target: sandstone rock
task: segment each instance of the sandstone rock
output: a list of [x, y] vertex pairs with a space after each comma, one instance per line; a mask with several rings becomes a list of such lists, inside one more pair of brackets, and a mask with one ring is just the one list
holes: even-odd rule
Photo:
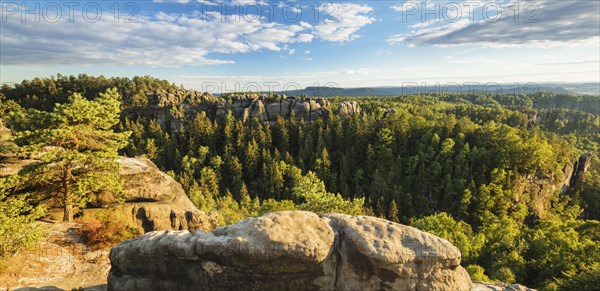
[[14, 155], [6, 154], [8, 155], [0, 154], [0, 177], [10, 176], [16, 174], [24, 167], [30, 164], [37, 162], [39, 160], [29, 159], [20, 159]]
[[[182, 206], [187, 208], [194, 207], [189, 199], [181, 199], [186, 197], [182, 186], [171, 177], [159, 169], [150, 159], [138, 157], [134, 158], [125, 158], [117, 160], [121, 165], [120, 175], [125, 181], [124, 187], [125, 191], [122, 197], [126, 202], [133, 202], [137, 201], [150, 202], [176, 202]], [[114, 202], [114, 199], [105, 202]]]
[[[280, 109], [279, 115], [285, 118], [288, 118], [290, 115], [291, 111], [291, 107], [293, 103], [293, 101], [291, 100], [281, 100], [280, 103], [281, 108]], [[271, 118], [270, 120], [272, 120]]]
[[264, 105], [262, 101], [260, 100], [255, 100], [254, 102], [253, 100], [249, 108], [250, 113], [249, 115], [250, 119], [252, 119], [256, 118], [261, 121], [263, 120], [267, 120], [267, 113]]
[[470, 290], [472, 286], [468, 274], [460, 265], [460, 254], [458, 249], [445, 240], [409, 227], [372, 217], [331, 214], [320, 217], [313, 213], [298, 211], [281, 211], [267, 214], [258, 218], [250, 218], [229, 226], [217, 229], [210, 233], [181, 231], [151, 232], [132, 240], [126, 241], [113, 248], [110, 255], [112, 265], [108, 280], [108, 290], [323, 290], [371, 290], [375, 289], [406, 290]]
[[317, 103], [321, 105], [321, 107], [325, 109], [329, 109], [330, 105], [329, 101], [325, 100], [327, 99], [322, 98], [318, 98], [317, 101]]
[[210, 93], [206, 92], [204, 92], [201, 96], [201, 100], [204, 102], [215, 102], [217, 100], [215, 96]]
[[310, 112], [310, 105], [306, 102], [300, 101], [296, 101], [298, 102], [294, 102], [291, 109], [294, 113], [296, 118], [300, 119], [303, 118], [306, 120], [308, 120]]
[[[124, 194], [118, 198], [110, 195], [105, 195], [98, 197], [96, 202], [92, 204], [93, 208], [82, 209], [82, 218], [96, 218], [101, 216], [118, 219], [128, 226], [143, 232], [158, 230], [204, 230], [209, 231], [215, 229], [218, 225], [218, 218], [216, 213], [205, 213], [198, 210], [188, 198], [181, 185], [171, 177], [161, 171], [149, 160], [145, 158], [122, 158], [117, 161], [121, 164], [120, 174], [124, 181]], [[7, 156], [0, 158], [0, 177], [18, 173], [23, 167], [38, 161], [32, 159], [24, 160]], [[125, 203], [117, 203], [122, 199]]]
[[311, 112], [312, 111], [320, 110], [321, 108], [321, 104], [320, 104], [314, 100], [313, 101], [312, 99], [308, 101]]
[[92, 208], [83, 210], [83, 217], [96, 217], [100, 215], [106, 215], [117, 218], [126, 224], [143, 232], [158, 230], [212, 230], [218, 225], [216, 213], [207, 214], [198, 210], [188, 198], [181, 185], [172, 178], [160, 170], [149, 160], [145, 158], [122, 158], [117, 161], [121, 164], [120, 176], [125, 180], [124, 186], [125, 192], [120, 198], [125, 200], [124, 204], [115, 203], [117, 198], [109, 196], [99, 197], [98, 203], [101, 208]]
[[364, 216], [352, 216], [340, 214], [329, 214], [324, 216], [330, 219], [332, 227], [337, 231], [340, 236], [338, 250], [341, 261], [338, 265], [338, 277], [343, 278], [336, 283], [336, 289], [353, 290], [359, 287], [363, 290], [385, 288], [393, 290], [470, 290], [470, 279], [466, 272], [460, 265], [461, 254], [457, 248], [445, 240], [419, 230], [382, 219]]
[[216, 110], [216, 116], [225, 115], [228, 112], [232, 112], [235, 117], [244, 121], [256, 119], [263, 121], [268, 121], [273, 122], [280, 116], [284, 118], [290, 118], [292, 111], [297, 119], [303, 119], [307, 121], [327, 117], [329, 112], [329, 102], [321, 98], [318, 99], [298, 100], [294, 97], [284, 97], [288, 99], [268, 98], [265, 96], [259, 96], [255, 94], [250, 94], [246, 95], [239, 95], [229, 96], [225, 103], [217, 105]]
[[8, 140], [10, 138], [11, 134], [11, 130], [5, 127], [1, 119], [0, 120], [0, 142], [4, 142]]
[[571, 185], [576, 185], [582, 181], [585, 174], [588, 170], [591, 165], [592, 160], [592, 156], [589, 152], [580, 156], [574, 168], [574, 172], [570, 182]]
[[276, 102], [272, 102], [267, 104], [265, 108], [267, 115], [269, 121], [273, 121], [279, 116], [286, 117], [282, 115], [282, 104], [281, 100]]
[[524, 286], [517, 284], [496, 283], [478, 282], [473, 282], [473, 291], [537, 291], [534, 289], [528, 288]]
[[349, 116], [361, 114], [361, 108], [357, 101], [346, 101], [345, 102], [341, 102], [338, 106], [338, 114], [339, 114], [343, 116]]
[[577, 185], [582, 179], [589, 167], [591, 162], [591, 154], [587, 153], [582, 155], [579, 159], [574, 162], [569, 162], [563, 169], [563, 174], [559, 177], [551, 177], [546, 175], [540, 171], [526, 176], [518, 191], [516, 191], [518, 200], [522, 200], [529, 201], [527, 205], [531, 209], [532, 215], [531, 219], [537, 220], [544, 218], [546, 212], [551, 206], [551, 202], [554, 196], [559, 190], [564, 194], [569, 189]]

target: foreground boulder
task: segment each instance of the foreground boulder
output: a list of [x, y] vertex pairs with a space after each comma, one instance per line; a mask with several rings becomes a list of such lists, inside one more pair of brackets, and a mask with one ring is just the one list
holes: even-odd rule
[[472, 286], [469, 276], [460, 265], [460, 251], [446, 240], [416, 229], [374, 217], [331, 214], [320, 216], [310, 212], [294, 211], [281, 211], [267, 214], [258, 218], [249, 218], [232, 225], [217, 229], [210, 233], [181, 231], [151, 232], [135, 239], [126, 241], [113, 248], [110, 253], [111, 267], [108, 279], [108, 290], [335, 290], [368, 290], [379, 289], [402, 290], [471, 290]]

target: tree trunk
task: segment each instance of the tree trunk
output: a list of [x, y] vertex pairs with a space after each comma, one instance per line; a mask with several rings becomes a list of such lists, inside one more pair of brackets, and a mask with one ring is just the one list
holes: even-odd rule
[[67, 222], [72, 222], [73, 220], [74, 212], [73, 214], [73, 209], [72, 205], [65, 205], [64, 208], [64, 212], [63, 221]]
[[72, 222], [74, 214], [73, 213], [73, 208], [71, 204], [70, 193], [70, 180], [72, 176], [71, 171], [71, 162], [67, 160], [67, 163], [65, 167], [65, 170], [63, 180], [63, 187], [64, 193], [63, 191], [64, 196], [63, 198], [64, 212], [63, 221], [65, 221]]

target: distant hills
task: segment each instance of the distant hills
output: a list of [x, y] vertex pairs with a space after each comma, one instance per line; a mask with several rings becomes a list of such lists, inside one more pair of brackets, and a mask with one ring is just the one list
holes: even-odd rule
[[290, 95], [303, 95], [320, 97], [337, 96], [388, 96], [412, 94], [425, 93], [475, 93], [520, 94], [543, 92], [549, 92], [567, 94], [600, 94], [600, 83], [548, 83], [500, 84], [494, 83], [474, 85], [453, 83], [428, 85], [414, 83], [403, 86], [364, 87], [348, 88], [320, 86], [306, 87], [306, 89], [283, 92], [274, 92], [276, 93]]

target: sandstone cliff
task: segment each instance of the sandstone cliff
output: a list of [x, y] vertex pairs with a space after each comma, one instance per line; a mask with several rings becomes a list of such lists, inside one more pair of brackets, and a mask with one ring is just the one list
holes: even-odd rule
[[560, 177], [549, 177], [538, 171], [537, 173], [523, 177], [518, 196], [518, 199], [526, 199], [528, 207], [532, 210], [533, 215], [532, 219], [540, 219], [544, 217], [546, 212], [551, 206], [551, 202], [557, 193], [565, 194], [570, 189], [582, 181], [585, 174], [590, 167], [592, 156], [590, 153], [585, 153], [576, 160], [565, 165], [563, 169], [563, 175]]
[[[159, 91], [147, 92], [146, 97], [149, 103], [144, 114], [148, 114], [154, 119], [165, 129], [177, 130], [181, 126], [185, 124], [186, 119], [192, 119], [197, 113], [204, 112], [213, 119], [225, 115], [230, 111], [235, 118], [245, 121], [257, 120], [263, 122], [274, 122], [278, 117], [302, 119], [309, 122], [319, 119], [328, 118], [330, 113], [335, 113], [342, 116], [355, 115], [360, 115], [362, 111], [359, 104], [355, 101], [341, 103], [334, 109], [326, 98], [313, 98], [278, 95], [270, 96], [252, 93], [244, 94], [233, 94], [222, 97], [216, 97], [209, 93], [203, 93], [191, 90], [181, 90], [172, 93], [163, 90]], [[139, 108], [129, 108], [123, 112], [126, 117], [133, 118], [141, 113]]]
[[126, 241], [110, 250], [111, 269], [108, 279], [108, 290], [335, 290], [370, 290], [379, 289], [402, 290], [470, 290], [472, 286], [469, 276], [459, 264], [461, 256], [458, 249], [445, 240], [413, 228], [373, 217], [330, 214], [319, 216], [313, 213], [297, 211], [282, 211], [244, 220], [235, 224], [217, 229], [210, 233], [203, 232], [171, 231], [151, 232], [132, 240]]
[[[122, 221], [126, 225], [135, 229], [142, 233], [157, 230], [201, 230], [210, 231], [218, 226], [218, 218], [216, 213], [205, 213], [197, 209], [189, 199], [181, 185], [172, 178], [158, 169], [149, 159], [137, 157], [138, 158], [122, 158], [117, 161], [121, 164], [120, 174], [124, 181], [124, 195], [120, 197], [101, 196], [88, 208], [81, 210], [80, 216], [84, 219], [96, 217], [100, 215]], [[0, 177], [16, 174], [26, 165], [37, 162], [33, 159], [20, 159], [13, 155], [0, 156]], [[51, 209], [48, 213], [48, 218], [55, 220], [62, 220], [62, 209]]]
[[124, 181], [125, 194], [119, 198], [124, 200], [123, 204], [116, 202], [117, 198], [105, 196], [99, 197], [97, 207], [83, 210], [83, 218], [96, 216], [101, 213], [108, 213], [109, 217], [113, 216], [124, 223], [137, 229], [142, 233], [157, 230], [203, 230], [208, 231], [217, 227], [218, 223], [216, 213], [207, 213], [197, 210], [185, 193], [181, 185], [172, 178], [160, 170], [149, 160], [145, 158], [122, 158], [117, 161], [121, 164], [120, 174]]

